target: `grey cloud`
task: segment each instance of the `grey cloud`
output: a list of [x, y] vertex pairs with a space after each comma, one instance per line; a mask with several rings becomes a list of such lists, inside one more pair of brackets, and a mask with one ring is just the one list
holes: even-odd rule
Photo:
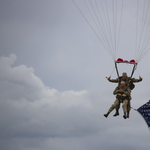
[[[58, 0], [44, 1], [36, 1], [38, 0], [28, 1], [11, 0], [9, 1], [0, 1], [0, 18], [1, 22], [0, 31], [0, 55], [4, 55], [0, 60], [0, 150], [14, 150], [18, 149], [25, 150], [50, 150], [70, 149], [77, 150], [118, 149], [127, 149], [131, 150], [138, 149], [142, 149], [149, 150], [149, 133], [146, 124], [140, 115], [135, 111], [131, 111], [131, 118], [125, 121], [122, 116], [122, 106], [120, 109], [120, 116], [116, 118], [113, 117], [113, 111], [107, 119], [103, 117], [116, 98], [112, 93], [117, 85], [109, 82], [105, 79], [106, 76], [117, 77], [113, 61], [109, 55], [73, 4], [70, 0], [56, 1]], [[121, 57], [128, 60], [133, 59], [134, 55], [135, 41], [135, 13], [132, 9], [136, 0], [132, 1], [125, 1], [121, 32], [119, 51], [117, 57]], [[150, 75], [149, 68], [145, 66], [149, 64], [149, 60], [146, 56], [138, 65], [138, 69], [139, 73], [136, 70], [134, 77], [138, 78], [140, 74], [143, 78], [142, 82], [136, 84], [136, 88], [132, 92], [132, 107], [137, 108], [149, 100], [149, 89]], [[120, 75], [125, 70], [129, 75], [131, 72], [131, 66], [124, 65], [120, 65], [119, 70]], [[85, 10], [83, 5], [79, 5]]]
[[[135, 149], [140, 146], [148, 149], [148, 130], [144, 122], [139, 122], [140, 117], [136, 112], [131, 114], [131, 119], [125, 121], [122, 116], [122, 107], [120, 110], [120, 116], [117, 118], [113, 118], [111, 114], [107, 119], [103, 117], [103, 113], [107, 111], [107, 108], [113, 103], [114, 95], [112, 98], [112, 89], [113, 85], [109, 88], [107, 92], [102, 92], [99, 94], [91, 94], [87, 91], [75, 91], [73, 90], [61, 92], [55, 89], [45, 86], [39, 78], [35, 76], [33, 68], [29, 68], [21, 65], [20, 66], [12, 67], [17, 57], [13, 54], [8, 57], [1, 57], [0, 61], [5, 67], [0, 67], [2, 73], [4, 74], [0, 76], [0, 88], [5, 87], [5, 92], [1, 89], [0, 112], [0, 117], [1, 123], [0, 137], [1, 149], [3, 150], [11, 148], [16, 149], [34, 150], [38, 147], [39, 150], [52, 148], [58, 150], [61, 144], [62, 149], [70, 149], [70, 147], [75, 147], [72, 149], [98, 149], [102, 147], [109, 150], [113, 145], [113, 149], [119, 149], [123, 146], [129, 149]], [[132, 138], [139, 142], [136, 146], [132, 141]], [[144, 139], [143, 143], [140, 139]], [[139, 99], [137, 103], [140, 103]], [[130, 138], [126, 138], [129, 136], [130, 134]], [[14, 146], [13, 143], [17, 143]], [[4, 144], [9, 142], [9, 144]], [[108, 142], [108, 144], [104, 143]]]
[[[68, 91], [61, 93], [54, 89], [49, 88], [44, 86], [40, 79], [35, 76], [32, 69], [24, 66], [12, 67], [10, 66], [14, 63], [5, 63], [8, 62], [12, 62], [14, 56], [16, 55], [11, 55], [9, 58], [5, 57], [1, 57], [1, 61], [5, 67], [5, 69], [1, 68], [3, 74], [1, 82], [1, 89], [3, 89], [1, 92], [1, 130], [1, 139], [10, 139], [14, 137], [26, 138], [47, 137], [62, 137], [83, 136], [91, 134], [99, 129], [97, 125], [92, 125], [91, 123], [93, 119], [91, 118], [95, 113], [91, 110], [95, 109], [91, 106], [90, 99], [88, 99], [88, 95], [87, 91], [78, 91], [80, 92], [72, 91]], [[6, 74], [7, 72], [7, 76], [4, 76]]]

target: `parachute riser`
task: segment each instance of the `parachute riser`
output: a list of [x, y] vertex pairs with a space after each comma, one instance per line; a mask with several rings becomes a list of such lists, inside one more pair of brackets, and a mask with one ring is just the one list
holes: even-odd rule
[[136, 70], [137, 66], [137, 62], [135, 65], [134, 63], [133, 69], [131, 75], [131, 79], [133, 75], [135, 70]]
[[117, 66], [117, 63], [115, 61], [115, 66], [118, 78], [119, 78], [119, 74]]
[[[137, 68], [137, 63], [134, 63], [134, 64], [130, 78], [131, 76], [131, 79], [134, 73]], [[115, 64], [116, 72], [119, 80], [119, 73], [117, 65], [117, 63], [119, 62], [115, 61]], [[125, 63], [124, 61], [123, 63]], [[131, 63], [130, 62], [130, 64], [131, 64]]]

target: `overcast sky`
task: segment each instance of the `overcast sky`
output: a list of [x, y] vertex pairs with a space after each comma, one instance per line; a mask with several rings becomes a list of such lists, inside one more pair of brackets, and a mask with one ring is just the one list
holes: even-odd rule
[[[117, 84], [108, 82], [105, 77], [112, 75], [112, 78], [117, 78], [113, 60], [105, 49], [71, 0], [31, 0], [22, 1], [18, 0], [1, 0], [0, 3], [0, 149], [4, 150], [97, 150], [101, 149], [112, 150], [138, 150], [142, 149], [149, 150], [150, 146], [149, 141], [150, 133], [145, 122], [137, 111], [131, 110], [131, 114], [130, 119], [123, 119], [123, 111], [121, 106], [120, 110], [120, 116], [113, 118], [113, 111], [107, 119], [103, 116], [115, 100], [113, 92]], [[135, 28], [136, 18], [136, 0], [126, 0], [123, 6], [122, 24], [121, 28], [119, 50], [115, 58], [121, 57], [128, 60], [135, 59], [134, 51], [135, 47], [136, 27]], [[149, 68], [150, 58], [150, 53], [138, 63], [138, 71], [135, 72], [134, 77], [138, 78], [140, 74], [143, 78], [142, 82], [136, 83], [136, 87], [132, 92], [132, 107], [138, 108], [149, 100], [150, 96], [150, 72]], [[119, 64], [119, 69], [120, 75], [124, 70], [131, 74], [132, 65], [123, 64]], [[81, 10], [85, 11], [85, 5], [80, 1], [76, 1]], [[87, 18], [89, 18], [88, 13], [84, 13]], [[144, 6], [143, 2], [140, 6]]]

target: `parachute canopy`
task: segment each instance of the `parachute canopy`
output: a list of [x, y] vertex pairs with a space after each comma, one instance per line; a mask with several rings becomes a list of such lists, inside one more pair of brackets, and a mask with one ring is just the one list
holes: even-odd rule
[[150, 99], [148, 102], [137, 109], [137, 110], [142, 116], [146, 122], [148, 126], [148, 127], [150, 131]]

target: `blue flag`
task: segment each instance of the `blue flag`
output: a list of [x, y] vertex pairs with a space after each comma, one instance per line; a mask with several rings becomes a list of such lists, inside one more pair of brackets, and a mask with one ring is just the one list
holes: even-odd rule
[[148, 126], [149, 130], [150, 128], [150, 99], [148, 102], [137, 109], [137, 110], [142, 116], [146, 122]]

